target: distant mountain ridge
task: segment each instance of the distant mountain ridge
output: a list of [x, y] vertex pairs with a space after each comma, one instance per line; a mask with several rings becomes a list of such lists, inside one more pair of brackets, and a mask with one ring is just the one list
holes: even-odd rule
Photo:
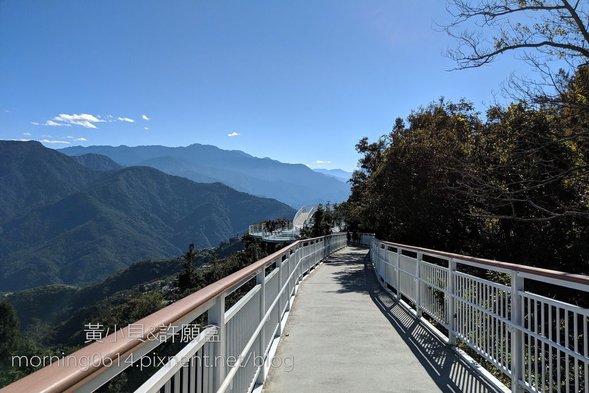
[[347, 182], [351, 178], [353, 174], [352, 172], [348, 172], [341, 169], [327, 169], [317, 168], [313, 171], [326, 175], [331, 176], [343, 182]]
[[67, 155], [74, 156], [91, 153], [107, 156], [122, 166], [141, 165], [153, 167], [169, 174], [180, 176], [199, 182], [220, 182], [238, 190], [255, 195], [273, 198], [297, 208], [304, 205], [329, 202], [342, 202], [349, 196], [350, 187], [337, 179], [314, 171], [302, 164], [288, 164], [267, 158], [257, 158], [241, 151], [231, 150], [223, 150], [211, 145], [193, 144], [185, 147], [143, 146], [132, 147], [126, 146], [113, 147], [109, 146], [70, 147], [60, 150]]
[[99, 157], [90, 157], [91, 164], [101, 163], [99, 170], [92, 170], [72, 158], [47, 148], [36, 142], [0, 142], [0, 264], [0, 291], [19, 289], [55, 283], [77, 284], [93, 282], [137, 261], [178, 256], [190, 243], [195, 242], [199, 248], [217, 245], [221, 241], [247, 230], [248, 225], [264, 219], [293, 216], [295, 212], [292, 208], [275, 200], [257, 197], [237, 191], [219, 183], [203, 184], [180, 177], [169, 175], [149, 167], [129, 167], [107, 171], [103, 165], [106, 161]]
[[73, 159], [82, 165], [90, 169], [97, 171], [108, 171], [117, 170], [122, 168], [122, 166], [118, 164], [108, 157], [97, 154], [90, 153], [77, 156], [72, 156]]

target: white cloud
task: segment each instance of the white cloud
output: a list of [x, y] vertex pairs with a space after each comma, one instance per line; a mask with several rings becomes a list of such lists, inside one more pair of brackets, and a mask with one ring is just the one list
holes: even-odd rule
[[116, 117], [112, 115], [107, 115], [103, 116], [97, 116], [98, 119], [102, 122], [114, 123], [115, 122], [135, 123], [135, 119], [125, 116], [120, 116]]
[[145, 114], [144, 114], [141, 116], [143, 120], [148, 121], [151, 119]]
[[42, 125], [49, 126], [71, 126], [71, 124], [59, 123], [52, 120], [48, 120]]
[[316, 164], [320, 165], [327, 164], [331, 164], [331, 161], [327, 160], [318, 160], [317, 159]]
[[95, 116], [91, 114], [82, 113], [80, 114], [60, 114], [52, 119], [45, 122], [44, 125], [49, 126], [80, 126], [86, 128], [96, 128], [96, 123], [105, 122], [99, 116]]
[[145, 127], [143, 128], [147, 131], [149, 131], [149, 127]]
[[81, 142], [86, 141], [88, 140], [84, 137], [76, 137], [68, 136], [67, 138], [71, 140]]
[[235, 137], [241, 135], [237, 132], [234, 131], [230, 133], [229, 132], [228, 137]]
[[23, 136], [30, 136], [33, 135], [29, 132], [25, 132], [24, 131]]
[[[118, 122], [133, 123], [136, 121], [132, 118], [123, 116], [117, 117], [110, 115], [103, 116], [84, 113], [79, 114], [60, 114], [43, 123], [35, 122], [30, 123], [37, 126], [41, 125], [53, 127], [61, 127], [80, 126], [85, 128], [96, 129], [97, 127], [97, 123], [112, 122]], [[146, 117], [148, 116], [144, 115], [142, 116]]]
[[70, 144], [70, 142], [69, 141], [59, 140], [53, 140], [43, 139], [39, 142], [50, 144]]

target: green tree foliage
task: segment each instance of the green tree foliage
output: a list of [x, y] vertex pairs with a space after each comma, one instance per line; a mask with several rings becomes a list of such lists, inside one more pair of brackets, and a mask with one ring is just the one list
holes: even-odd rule
[[339, 209], [337, 209], [338, 213], [336, 213], [337, 204], [334, 208], [328, 203], [325, 207], [321, 204], [318, 205], [317, 209], [312, 218], [312, 224], [310, 227], [301, 229], [301, 237], [308, 238], [323, 236], [330, 234], [334, 226], [339, 224], [342, 220], [342, 218], [339, 213]]
[[0, 363], [5, 361], [5, 360], [14, 350], [17, 345], [19, 336], [19, 321], [15, 310], [13, 306], [6, 302], [0, 302]]
[[241, 258], [246, 264], [249, 260], [249, 263], [259, 260], [270, 252], [264, 249], [262, 242], [247, 233], [245, 233], [241, 239], [245, 249]]
[[190, 288], [195, 287], [197, 278], [194, 270], [193, 261], [197, 254], [194, 250], [195, 247], [193, 243], [191, 243], [187, 251], [181, 258], [183, 261], [182, 267], [182, 271], [178, 274], [177, 281], [177, 285], [180, 292], [183, 292]]
[[[165, 305], [163, 295], [156, 291], [135, 296], [119, 304], [105, 304], [99, 306], [99, 315], [95, 320], [87, 322], [101, 323], [106, 327], [110, 327], [120, 329], [159, 310]], [[114, 332], [111, 329], [110, 333]]]
[[318, 208], [313, 217], [313, 223], [311, 236], [315, 237], [329, 234], [331, 231], [332, 222], [331, 217], [331, 212], [320, 204]]
[[[10, 356], [17, 356], [30, 359], [34, 357], [44, 358], [48, 358], [52, 356], [61, 356], [61, 351], [58, 349], [51, 349], [43, 347], [27, 337], [20, 337], [17, 341], [17, 345], [10, 355]], [[4, 386], [17, 380], [37, 370], [36, 368], [31, 365], [24, 362], [19, 366], [18, 362], [15, 362], [15, 367], [12, 366], [12, 362], [8, 356], [3, 362], [0, 362], [0, 387]]]
[[472, 254], [576, 272], [589, 272], [589, 183], [588, 114], [589, 70], [582, 66], [562, 95], [563, 106], [547, 105], [532, 108], [522, 101], [506, 107], [491, 107], [483, 119], [467, 101], [454, 104], [442, 100], [412, 113], [405, 122], [398, 118], [392, 133], [371, 144], [365, 137], [355, 147], [363, 156], [352, 179], [352, 194], [344, 209], [349, 227], [354, 230], [370, 231], [385, 239], [428, 247]]
[[[471, 232], [470, 224], [463, 219], [466, 215], [465, 207], [452, 188], [456, 186], [459, 178], [446, 164], [451, 160], [461, 162], [468, 153], [473, 135], [480, 131], [481, 124], [469, 103], [452, 104], [442, 101], [413, 113], [408, 117], [408, 125], [398, 118], [392, 132], [373, 143], [369, 143], [365, 137], [356, 146], [358, 152], [364, 155], [360, 161], [360, 170], [355, 172], [352, 179], [352, 196], [345, 206], [346, 220], [351, 230], [369, 231], [390, 239], [402, 239], [406, 242], [442, 246], [446, 248], [455, 248], [455, 235], [459, 233], [462, 239]], [[452, 233], [448, 233], [447, 227], [453, 227]]]

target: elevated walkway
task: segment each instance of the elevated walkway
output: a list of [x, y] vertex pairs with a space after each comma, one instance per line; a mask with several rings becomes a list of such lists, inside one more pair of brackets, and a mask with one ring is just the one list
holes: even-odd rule
[[[551, 297], [555, 290], [575, 291], [576, 299], [586, 299], [589, 293], [589, 278], [585, 276], [439, 251], [380, 240], [369, 234], [360, 234], [359, 243], [370, 247], [370, 253], [361, 248], [346, 247], [346, 233], [336, 233], [327, 236], [300, 240], [201, 289], [134, 323], [143, 328], [140, 336], [130, 325], [69, 355], [6, 387], [1, 393], [42, 392], [51, 393], [104, 391], [120, 372], [129, 371], [128, 383], [122, 391], [145, 393], [174, 392], [190, 393], [311, 392], [315, 393], [412, 392], [589, 392], [589, 309]], [[161, 344], [173, 337], [181, 338], [186, 326], [199, 328], [199, 332], [172, 357], [159, 358], [156, 369], [143, 369], [146, 359], [153, 361]]]
[[300, 287], [276, 353], [275, 367], [271, 368], [264, 386], [264, 393], [313, 392], [336, 393], [359, 392], [495, 392], [459, 356], [399, 305], [380, 285], [366, 256], [367, 250], [348, 247], [334, 255], [312, 272]]

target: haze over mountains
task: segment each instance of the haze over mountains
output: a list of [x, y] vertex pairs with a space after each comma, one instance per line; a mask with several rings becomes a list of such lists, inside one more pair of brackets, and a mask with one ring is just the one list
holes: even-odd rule
[[240, 151], [223, 150], [211, 145], [194, 144], [186, 147], [142, 146], [133, 147], [123, 146], [113, 147], [109, 146], [71, 147], [59, 150], [67, 155], [74, 156], [90, 153], [103, 155], [124, 166], [137, 165], [149, 166], [170, 174], [184, 177], [199, 182], [220, 182], [238, 190], [252, 194], [276, 199], [296, 208], [306, 205], [329, 202], [336, 203], [346, 200], [350, 192], [350, 186], [332, 176], [316, 172], [302, 164], [287, 164], [267, 158], [258, 158]]
[[177, 256], [193, 241], [199, 248], [217, 245], [221, 241], [246, 230], [249, 224], [265, 219], [295, 215], [295, 211], [284, 203], [239, 192], [221, 183], [200, 184], [182, 177], [172, 176], [150, 167], [129, 167], [120, 169], [117, 164], [105, 157], [93, 155], [73, 158], [44, 147], [38, 142], [0, 141], [0, 291], [19, 289], [54, 283], [78, 284], [96, 281], [136, 261]]
[[325, 169], [317, 168], [319, 169], [314, 169], [315, 172], [321, 173], [335, 178], [340, 181], [345, 183], [352, 177], [352, 173], [339, 169]]

